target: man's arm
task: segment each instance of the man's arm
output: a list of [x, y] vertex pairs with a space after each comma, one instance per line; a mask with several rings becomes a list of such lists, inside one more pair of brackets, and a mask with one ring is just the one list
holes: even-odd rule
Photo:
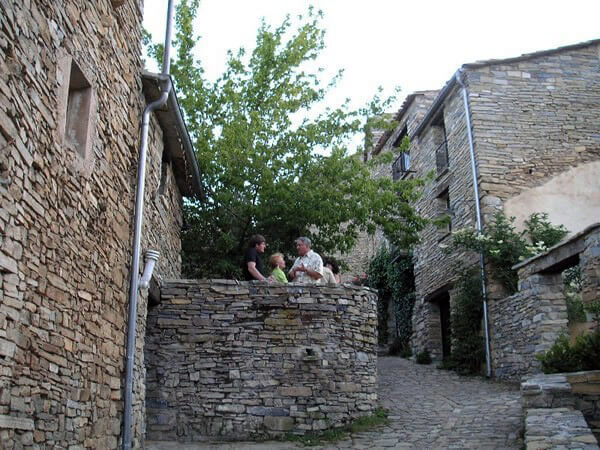
[[323, 276], [323, 263], [321, 257], [317, 254], [311, 251], [310, 255], [308, 265], [304, 268], [305, 273], [309, 276], [315, 281], [320, 280]]
[[252, 261], [247, 262], [247, 267], [249, 272], [255, 279], [263, 281], [267, 279], [256, 269], [256, 262]]
[[304, 269], [305, 273], [310, 276], [310, 277], [316, 281], [322, 278], [323, 276], [320, 272], [307, 268]]
[[298, 260], [297, 258], [293, 265], [289, 272], [288, 271], [289, 279], [291, 280], [295, 279], [298, 271], [299, 271], [299, 267], [297, 264]]

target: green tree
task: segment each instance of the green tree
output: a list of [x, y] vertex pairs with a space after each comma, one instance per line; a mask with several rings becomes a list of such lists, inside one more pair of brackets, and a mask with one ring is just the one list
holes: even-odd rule
[[[249, 54], [242, 48], [237, 53], [229, 52], [226, 70], [213, 84], [205, 80], [201, 62], [194, 59], [193, 51], [199, 39], [192, 31], [199, 0], [181, 0], [176, 9], [175, 56], [171, 66], [181, 104], [197, 154], [207, 195], [206, 201], [193, 201], [185, 203], [185, 219], [188, 227], [183, 233], [183, 258], [186, 275], [196, 277], [223, 276], [239, 276], [240, 261], [247, 239], [254, 233], [265, 234], [271, 249], [294, 254], [293, 239], [301, 234], [311, 237], [317, 250], [326, 252], [351, 250], [360, 231], [373, 232], [379, 226], [395, 244], [405, 247], [414, 243], [425, 222], [409, 204], [418, 197], [421, 180], [393, 181], [388, 178], [373, 179], [359, 154], [351, 155], [347, 149], [350, 138], [358, 132], [391, 125], [383, 113], [394, 99], [381, 99], [378, 95], [364, 108], [351, 109], [348, 101], [336, 108], [328, 108], [318, 115], [312, 113], [341, 78], [341, 71], [325, 86], [318, 78], [319, 69], [311, 71], [310, 66], [324, 47], [324, 32], [320, 27], [321, 13], [312, 9], [294, 25], [288, 16], [280, 26], [273, 28], [263, 22], [258, 31], [254, 50]], [[162, 45], [150, 45], [150, 53], [159, 61]]]

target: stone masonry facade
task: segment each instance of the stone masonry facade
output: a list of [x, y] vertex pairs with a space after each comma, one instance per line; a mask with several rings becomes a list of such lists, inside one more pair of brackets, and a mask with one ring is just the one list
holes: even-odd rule
[[600, 299], [599, 284], [597, 275], [600, 271], [600, 224], [595, 224], [569, 239], [558, 244], [544, 253], [517, 265], [519, 276], [519, 291], [514, 295], [490, 302], [489, 309], [492, 346], [492, 360], [496, 377], [505, 379], [518, 380], [527, 375], [541, 373], [541, 364], [536, 358], [536, 354], [545, 352], [551, 348], [558, 336], [568, 333], [567, 303], [564, 291], [563, 279], [561, 273], [565, 267], [564, 261], [577, 261], [582, 272], [582, 287], [587, 296], [582, 296], [586, 302]]
[[373, 412], [377, 404], [377, 335], [376, 293], [368, 288], [345, 284], [333, 287], [297, 284], [276, 285], [264, 283], [221, 280], [168, 280], [161, 287], [161, 304], [149, 310], [145, 350], [147, 373], [147, 438], [151, 440], [199, 441], [210, 436], [228, 439], [257, 439], [281, 436], [289, 432], [302, 434], [342, 425], [356, 418]]
[[[486, 61], [462, 66], [458, 74], [466, 89], [471, 121], [483, 226], [490, 221], [496, 211], [502, 211], [507, 201], [528, 190], [543, 185], [562, 173], [587, 167], [590, 171], [600, 159], [600, 136], [598, 132], [598, 118], [600, 114], [600, 73], [598, 69], [600, 44], [598, 40], [509, 59]], [[413, 318], [413, 350], [418, 351], [427, 348], [435, 358], [442, 358], [441, 333], [441, 301], [453, 302], [456, 261], [468, 266], [477, 264], [477, 255], [454, 252], [447, 256], [442, 248], [450, 243], [452, 231], [467, 227], [476, 227], [476, 213], [466, 117], [461, 84], [453, 76], [435, 98], [414, 94], [409, 97], [396, 117], [398, 124], [393, 133], [385, 135], [376, 147], [376, 151], [392, 151], [399, 135], [404, 132], [410, 137], [410, 171], [400, 172], [400, 177], [423, 176], [430, 174], [434, 177], [426, 186], [422, 199], [415, 205], [420, 213], [430, 218], [450, 217], [451, 225], [442, 229], [430, 225], [423, 231], [421, 244], [414, 250], [415, 276], [417, 295]], [[491, 301], [502, 298], [506, 294], [492, 278], [489, 291]], [[421, 104], [428, 108], [419, 115], [414, 112]], [[526, 214], [537, 212], [534, 205]]]
[[[139, 138], [139, 124], [145, 101], [142, 91], [141, 29], [142, 4], [141, 0], [84, 2], [71, 0], [60, 2], [0, 0], [0, 265], [0, 440], [2, 448], [117, 448], [122, 431], [123, 391], [132, 224]], [[157, 277], [180, 277], [180, 254], [181, 196], [172, 166], [163, 164], [163, 136], [155, 118], [149, 136], [143, 251], [153, 247], [162, 253], [155, 271]], [[140, 296], [138, 314], [136, 372], [134, 395], [134, 447], [142, 447], [145, 429], [144, 414], [143, 346], [146, 320], [146, 296]]]

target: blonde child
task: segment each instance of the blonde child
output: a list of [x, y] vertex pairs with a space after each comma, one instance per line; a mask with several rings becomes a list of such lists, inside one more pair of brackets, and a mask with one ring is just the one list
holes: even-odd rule
[[286, 268], [286, 264], [282, 253], [275, 253], [270, 257], [269, 262], [273, 269], [271, 274], [271, 278], [275, 281], [283, 283], [287, 283], [288, 281], [286, 276], [282, 269]]

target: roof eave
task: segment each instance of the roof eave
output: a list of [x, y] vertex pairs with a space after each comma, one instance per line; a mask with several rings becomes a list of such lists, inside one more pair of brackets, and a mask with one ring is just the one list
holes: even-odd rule
[[[175, 90], [171, 88], [166, 107], [155, 111], [159, 123], [163, 131], [165, 143], [173, 159], [173, 168], [179, 189], [184, 197], [191, 197], [195, 196], [205, 199], [204, 191], [201, 180], [201, 174], [190, 137], [180, 108]], [[165, 79], [164, 75], [144, 71], [142, 75], [143, 89], [146, 99], [150, 101], [156, 99], [160, 92], [160, 85]], [[173, 80], [169, 77], [173, 87]], [[173, 128], [175, 133], [170, 133]]]

